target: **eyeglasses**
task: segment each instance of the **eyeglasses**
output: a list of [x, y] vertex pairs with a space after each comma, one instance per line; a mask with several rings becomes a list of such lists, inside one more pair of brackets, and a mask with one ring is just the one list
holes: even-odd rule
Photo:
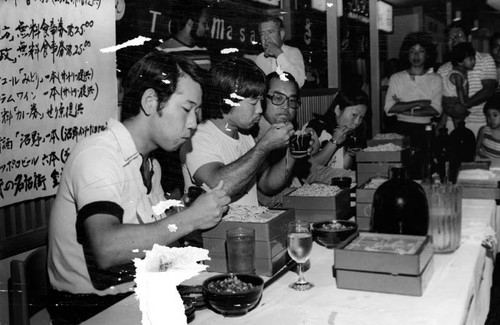
[[297, 109], [299, 108], [301, 104], [301, 99], [296, 96], [291, 96], [289, 97], [279, 92], [275, 92], [271, 95], [266, 93], [266, 98], [270, 99], [273, 104], [276, 105], [281, 105], [288, 101], [288, 107], [292, 109]]
[[449, 37], [451, 40], [455, 40], [465, 38], [466, 35], [462, 32], [455, 32], [457, 33], [450, 34]]

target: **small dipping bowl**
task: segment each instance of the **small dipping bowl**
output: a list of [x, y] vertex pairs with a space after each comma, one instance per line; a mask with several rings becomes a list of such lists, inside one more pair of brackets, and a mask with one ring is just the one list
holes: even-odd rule
[[341, 188], [350, 188], [350, 187], [352, 180], [350, 177], [333, 177], [331, 180], [331, 185], [333, 185], [337, 186]]
[[[212, 308], [225, 316], [240, 316], [245, 314], [256, 306], [260, 300], [262, 295], [264, 281], [260, 276], [249, 274], [239, 274], [229, 273], [227, 274], [217, 275], [207, 279], [203, 283], [203, 291], [206, 299]], [[210, 284], [216, 281], [227, 281], [235, 278], [245, 283], [253, 285], [253, 288], [242, 291], [236, 291], [229, 289], [227, 291], [215, 290]]]
[[357, 231], [358, 227], [357, 223], [352, 221], [344, 220], [330, 220], [326, 221], [317, 222], [312, 224], [312, 231], [313, 239], [319, 244], [328, 248], [335, 248], [341, 244], [353, 234]]

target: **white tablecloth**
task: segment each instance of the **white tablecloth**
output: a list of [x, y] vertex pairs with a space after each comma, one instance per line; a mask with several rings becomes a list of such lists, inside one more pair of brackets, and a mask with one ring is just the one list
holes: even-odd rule
[[[246, 315], [239, 317], [224, 317], [208, 309], [196, 311], [195, 318], [191, 324], [256, 324], [260, 325], [295, 324], [359, 325], [368, 324], [378, 324], [391, 325], [412, 324], [441, 325], [483, 324], [488, 311], [494, 251], [489, 251], [482, 247], [477, 238], [463, 237], [461, 247], [453, 254], [435, 254], [434, 259], [435, 266], [433, 275], [423, 295], [419, 297], [349, 290], [337, 289], [332, 273], [333, 251], [315, 244], [311, 256], [311, 267], [305, 274], [306, 278], [315, 284], [314, 288], [305, 292], [292, 291], [287, 285], [297, 279], [297, 274], [289, 271], [265, 290], [259, 305]], [[135, 296], [130, 296], [84, 323], [85, 325], [98, 324], [140, 324], [141, 316]], [[479, 225], [497, 227], [496, 203], [492, 200], [463, 200], [463, 233], [468, 234], [466, 230]], [[208, 276], [200, 275], [200, 281]]]

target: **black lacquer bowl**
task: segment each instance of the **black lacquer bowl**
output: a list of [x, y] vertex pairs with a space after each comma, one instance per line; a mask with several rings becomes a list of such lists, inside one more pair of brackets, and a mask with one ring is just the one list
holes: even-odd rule
[[324, 246], [328, 248], [332, 248], [336, 247], [345, 241], [349, 237], [359, 229], [356, 222], [345, 220], [330, 220], [326, 221], [317, 222], [312, 224], [312, 231], [313, 239], [319, 244]]
[[[230, 274], [217, 275], [207, 279], [203, 283], [203, 291], [206, 300], [213, 309], [226, 316], [238, 316], [246, 314], [246, 313], [257, 305], [262, 295], [264, 280], [259, 276], [248, 274]], [[242, 282], [253, 285], [253, 288], [242, 291], [231, 292], [223, 292], [219, 290], [211, 289], [209, 285], [211, 282], [229, 279], [235, 277]]]

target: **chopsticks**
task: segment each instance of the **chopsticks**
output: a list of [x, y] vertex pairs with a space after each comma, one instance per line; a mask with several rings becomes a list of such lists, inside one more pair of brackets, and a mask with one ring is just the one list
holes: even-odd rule
[[266, 282], [264, 283], [263, 288], [264, 289], [266, 288], [273, 283], [285, 273], [289, 270], [298, 265], [294, 260], [291, 260], [286, 264]]

